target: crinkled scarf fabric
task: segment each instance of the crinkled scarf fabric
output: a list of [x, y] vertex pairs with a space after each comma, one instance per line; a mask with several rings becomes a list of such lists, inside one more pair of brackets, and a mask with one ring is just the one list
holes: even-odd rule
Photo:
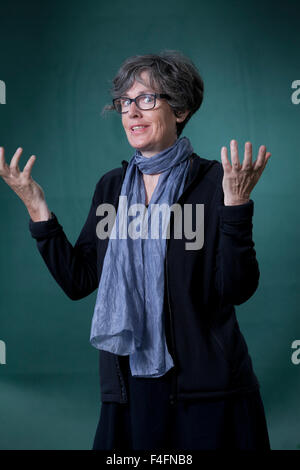
[[[167, 226], [169, 221], [170, 211], [166, 210], [163, 217], [157, 217], [158, 209], [164, 203], [170, 208], [180, 196], [183, 190], [188, 171], [188, 157], [194, 152], [188, 137], [178, 138], [172, 146], [151, 157], [145, 157], [137, 150], [129, 162], [121, 190], [118, 208], [109, 239], [98, 290], [91, 327], [90, 342], [94, 347], [120, 355], [129, 355], [131, 374], [138, 377], [160, 377], [175, 365], [167, 347], [164, 326], [164, 266]], [[147, 211], [145, 204], [146, 194], [142, 174], [160, 174]]]

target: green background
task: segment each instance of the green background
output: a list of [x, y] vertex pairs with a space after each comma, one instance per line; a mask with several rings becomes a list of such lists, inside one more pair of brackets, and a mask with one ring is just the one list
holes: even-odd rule
[[[261, 387], [272, 449], [300, 449], [300, 365], [291, 363], [292, 341], [300, 339], [299, 282], [299, 135], [300, 105], [293, 105], [291, 83], [300, 78], [299, 63], [300, 39], [298, 1], [230, 1], [202, 0], [136, 2], [112, 1], [0, 1], [0, 79], [6, 82], [6, 105], [0, 105], [0, 145], [4, 146], [8, 163], [19, 145], [24, 149], [20, 164], [21, 170], [32, 153], [37, 156], [32, 175], [44, 190], [49, 208], [55, 212], [71, 243], [75, 243], [86, 218], [96, 183], [105, 172], [120, 165], [122, 159], [130, 159], [133, 152], [127, 141], [118, 115], [100, 116], [101, 109], [110, 99], [109, 92], [110, 82], [121, 64], [128, 56], [170, 49], [180, 50], [194, 61], [204, 79], [205, 95], [202, 107], [186, 126], [183, 135], [189, 137], [196, 152], [202, 157], [220, 160], [220, 148], [237, 138], [241, 157], [244, 142], [250, 140], [256, 157], [259, 145], [265, 144], [273, 155], [251, 196], [255, 203], [254, 224], [254, 240], [261, 273], [259, 289], [248, 302], [236, 308], [238, 321], [246, 340]], [[29, 214], [21, 201], [1, 178], [0, 185], [1, 230], [0, 235], [0, 339], [6, 342], [7, 365], [0, 365], [0, 449], [91, 449], [100, 411], [100, 394], [98, 382], [98, 352], [89, 343], [90, 326], [97, 292], [75, 303], [66, 296], [51, 276], [38, 251], [29, 231]]]

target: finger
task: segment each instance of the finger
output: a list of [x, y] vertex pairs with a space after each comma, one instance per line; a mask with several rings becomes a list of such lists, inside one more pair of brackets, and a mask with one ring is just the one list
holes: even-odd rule
[[231, 158], [232, 165], [233, 169], [238, 170], [239, 170], [241, 166], [239, 161], [238, 152], [238, 148], [237, 141], [235, 140], [231, 140], [230, 144]]
[[266, 155], [266, 157], [262, 165], [258, 167], [258, 169], [256, 171], [258, 175], [259, 179], [260, 178], [264, 170], [269, 159], [271, 155], [271, 154], [269, 151]]
[[259, 149], [258, 156], [255, 162], [254, 163], [253, 169], [256, 170], [263, 170], [265, 158], [266, 152], [266, 146], [262, 145], [261, 145]]
[[20, 146], [16, 151], [11, 160], [10, 165], [10, 169], [12, 170], [12, 174], [15, 174], [19, 172], [20, 171], [18, 165], [21, 155], [23, 151], [23, 150]]
[[227, 147], [225, 146], [224, 145], [221, 149], [221, 159], [224, 171], [224, 173], [226, 172], [230, 172], [232, 168], [230, 163], [228, 157]]
[[25, 166], [24, 165], [23, 174], [28, 177], [29, 177], [33, 166], [36, 159], [36, 156], [34, 155], [32, 155], [28, 160]]
[[252, 169], [252, 146], [251, 142], [246, 142], [245, 145], [244, 156], [244, 160], [242, 166], [242, 170], [248, 170]]
[[265, 158], [264, 165], [263, 163], [262, 171], [263, 171], [267, 164], [267, 162], [268, 162], [271, 155], [271, 153], [269, 152], [267, 152]]

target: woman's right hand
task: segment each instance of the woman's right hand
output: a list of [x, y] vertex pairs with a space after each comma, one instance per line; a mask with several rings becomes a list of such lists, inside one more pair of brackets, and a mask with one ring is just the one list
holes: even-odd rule
[[4, 180], [24, 203], [33, 221], [46, 220], [50, 218], [51, 214], [46, 204], [44, 192], [40, 185], [36, 182], [35, 182], [31, 176], [31, 171], [36, 158], [33, 154], [27, 162], [22, 172], [20, 170], [18, 164], [23, 150], [21, 147], [17, 149], [11, 160], [10, 165], [5, 162], [4, 153], [4, 148], [0, 146], [0, 175]]

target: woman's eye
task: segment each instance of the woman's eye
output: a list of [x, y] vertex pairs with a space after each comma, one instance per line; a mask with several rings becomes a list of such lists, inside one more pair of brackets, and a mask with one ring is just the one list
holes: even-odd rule
[[123, 106], [128, 106], [130, 102], [128, 101], [130, 100], [123, 100]]
[[151, 96], [145, 96], [143, 101], [146, 103], [149, 103], [153, 101], [153, 97]]

